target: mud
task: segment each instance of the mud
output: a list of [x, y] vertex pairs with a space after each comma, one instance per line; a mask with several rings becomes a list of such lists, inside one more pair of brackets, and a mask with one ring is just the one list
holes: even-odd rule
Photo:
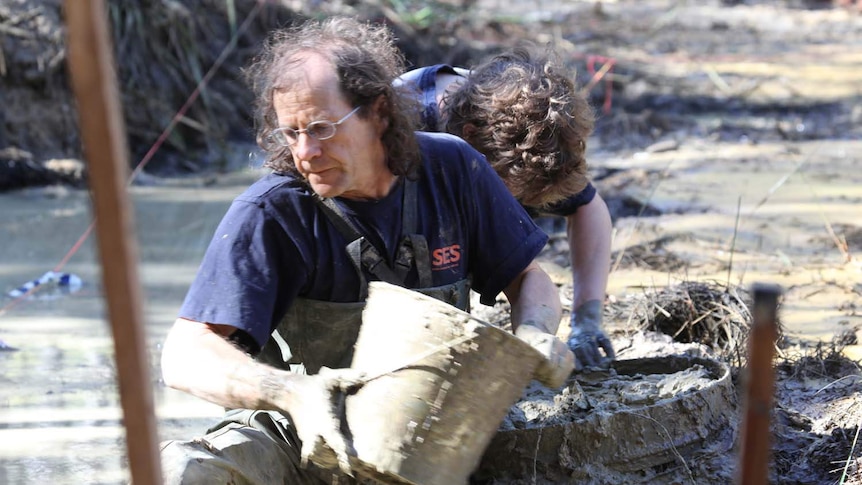
[[591, 414], [605, 414], [622, 413], [652, 405], [664, 400], [674, 398], [685, 399], [713, 384], [717, 376], [712, 376], [710, 370], [701, 363], [694, 362], [680, 370], [666, 365], [663, 370], [659, 359], [651, 366], [659, 369], [650, 369], [650, 362], [615, 361], [608, 371], [595, 371], [578, 375], [561, 390], [550, 389], [535, 382], [525, 390], [524, 396], [513, 406], [500, 428], [505, 431], [563, 425], [584, 419]]
[[[575, 375], [564, 388], [555, 390], [532, 383], [509, 412], [489, 446], [471, 482], [475, 484], [577, 483], [726, 483], [731, 482], [739, 417], [738, 396], [731, 378], [730, 367], [711, 356], [710, 351], [703, 345], [676, 343], [668, 336], [652, 332], [638, 332], [628, 337], [616, 338], [614, 344], [622, 356], [607, 369], [592, 369]], [[717, 467], [726, 471], [718, 474], [711, 472]]]

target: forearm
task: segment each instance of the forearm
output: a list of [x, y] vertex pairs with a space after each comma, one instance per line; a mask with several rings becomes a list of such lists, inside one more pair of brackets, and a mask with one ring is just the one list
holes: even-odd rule
[[561, 319], [561, 306], [557, 288], [548, 276], [534, 261], [523, 273], [504, 290], [511, 305], [511, 320], [514, 333], [523, 324], [527, 323], [540, 329], [549, 334], [555, 335]]
[[605, 298], [610, 268], [611, 236], [612, 223], [606, 203], [597, 193], [593, 200], [588, 204], [579, 208], [577, 212], [567, 217], [567, 234], [571, 253], [573, 284], [573, 309], [578, 308], [585, 303], [591, 300], [597, 300], [603, 304]]
[[610, 267], [610, 238], [612, 225], [607, 207], [602, 198], [597, 194], [590, 203], [579, 208], [576, 213], [568, 217], [568, 235], [571, 253], [573, 282], [573, 298], [570, 324], [571, 332], [567, 342], [570, 348], [575, 352], [580, 369], [587, 366], [600, 366], [616, 358], [612, 343], [602, 330], [602, 307], [604, 303]]
[[228, 408], [273, 409], [284, 409], [291, 393], [291, 374], [257, 362], [207, 325], [202, 323], [179, 319], [170, 331], [163, 347], [162, 358], [162, 372], [166, 385]]
[[259, 363], [225, 339], [234, 330], [230, 327], [178, 319], [170, 331], [163, 347], [162, 366], [165, 383], [169, 386], [225, 407], [282, 411], [290, 414], [301, 444], [301, 459], [303, 463], [310, 460], [322, 468], [339, 467], [345, 473], [350, 473], [350, 447], [341, 432], [339, 414], [335, 406], [334, 393], [343, 393], [362, 384], [362, 377], [359, 373], [345, 374], [346, 369], [309, 376], [282, 371]]
[[565, 343], [555, 337], [561, 318], [561, 306], [557, 288], [547, 275], [534, 261], [504, 290], [509, 300], [512, 310], [512, 325], [514, 334], [541, 354], [544, 358], [535, 370], [534, 378], [551, 387], [559, 387], [564, 383], [575, 367], [574, 355]]

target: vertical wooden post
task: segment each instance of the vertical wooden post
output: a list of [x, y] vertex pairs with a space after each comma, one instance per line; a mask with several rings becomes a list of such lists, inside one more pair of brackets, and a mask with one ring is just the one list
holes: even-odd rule
[[739, 485], [767, 485], [771, 444], [770, 421], [774, 391], [774, 377], [773, 366], [774, 348], [778, 334], [777, 317], [777, 304], [781, 291], [776, 285], [754, 284], [753, 289], [754, 299], [752, 327], [749, 338], [749, 350], [744, 401], [745, 409], [742, 427], [742, 441], [739, 470]]
[[122, 407], [131, 479], [137, 485], [162, 483], [151, 383], [147, 356], [137, 264], [137, 250], [132, 214], [125, 187], [129, 172], [125, 131], [114, 70], [112, 45], [104, 0], [65, 0], [68, 49], [68, 64], [77, 104], [84, 152], [88, 163], [103, 283], [113, 336], [119, 393]]

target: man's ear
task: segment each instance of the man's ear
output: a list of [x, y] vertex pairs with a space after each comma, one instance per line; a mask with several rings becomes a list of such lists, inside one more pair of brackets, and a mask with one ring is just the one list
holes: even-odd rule
[[390, 120], [390, 104], [388, 98], [383, 95], [379, 95], [371, 105], [372, 113], [376, 122], [379, 134], [381, 135], [388, 129]]

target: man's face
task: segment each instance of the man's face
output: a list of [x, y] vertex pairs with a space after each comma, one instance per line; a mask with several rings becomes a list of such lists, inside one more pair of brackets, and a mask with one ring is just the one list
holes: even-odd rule
[[[290, 147], [296, 168], [316, 193], [324, 197], [339, 197], [361, 199], [377, 199], [387, 194], [393, 178], [386, 165], [385, 151], [381, 139], [382, 130], [378, 116], [374, 113], [364, 119], [357, 112], [339, 124], [331, 138], [320, 140], [302, 131]], [[334, 68], [326, 59], [317, 54], [305, 54], [300, 63], [293, 66], [294, 73], [289, 74], [288, 88], [276, 91], [273, 98], [274, 106], [279, 126], [303, 131], [311, 122], [322, 121], [338, 122], [356, 107], [349, 104], [340, 93]], [[379, 192], [385, 185], [386, 191]]]

